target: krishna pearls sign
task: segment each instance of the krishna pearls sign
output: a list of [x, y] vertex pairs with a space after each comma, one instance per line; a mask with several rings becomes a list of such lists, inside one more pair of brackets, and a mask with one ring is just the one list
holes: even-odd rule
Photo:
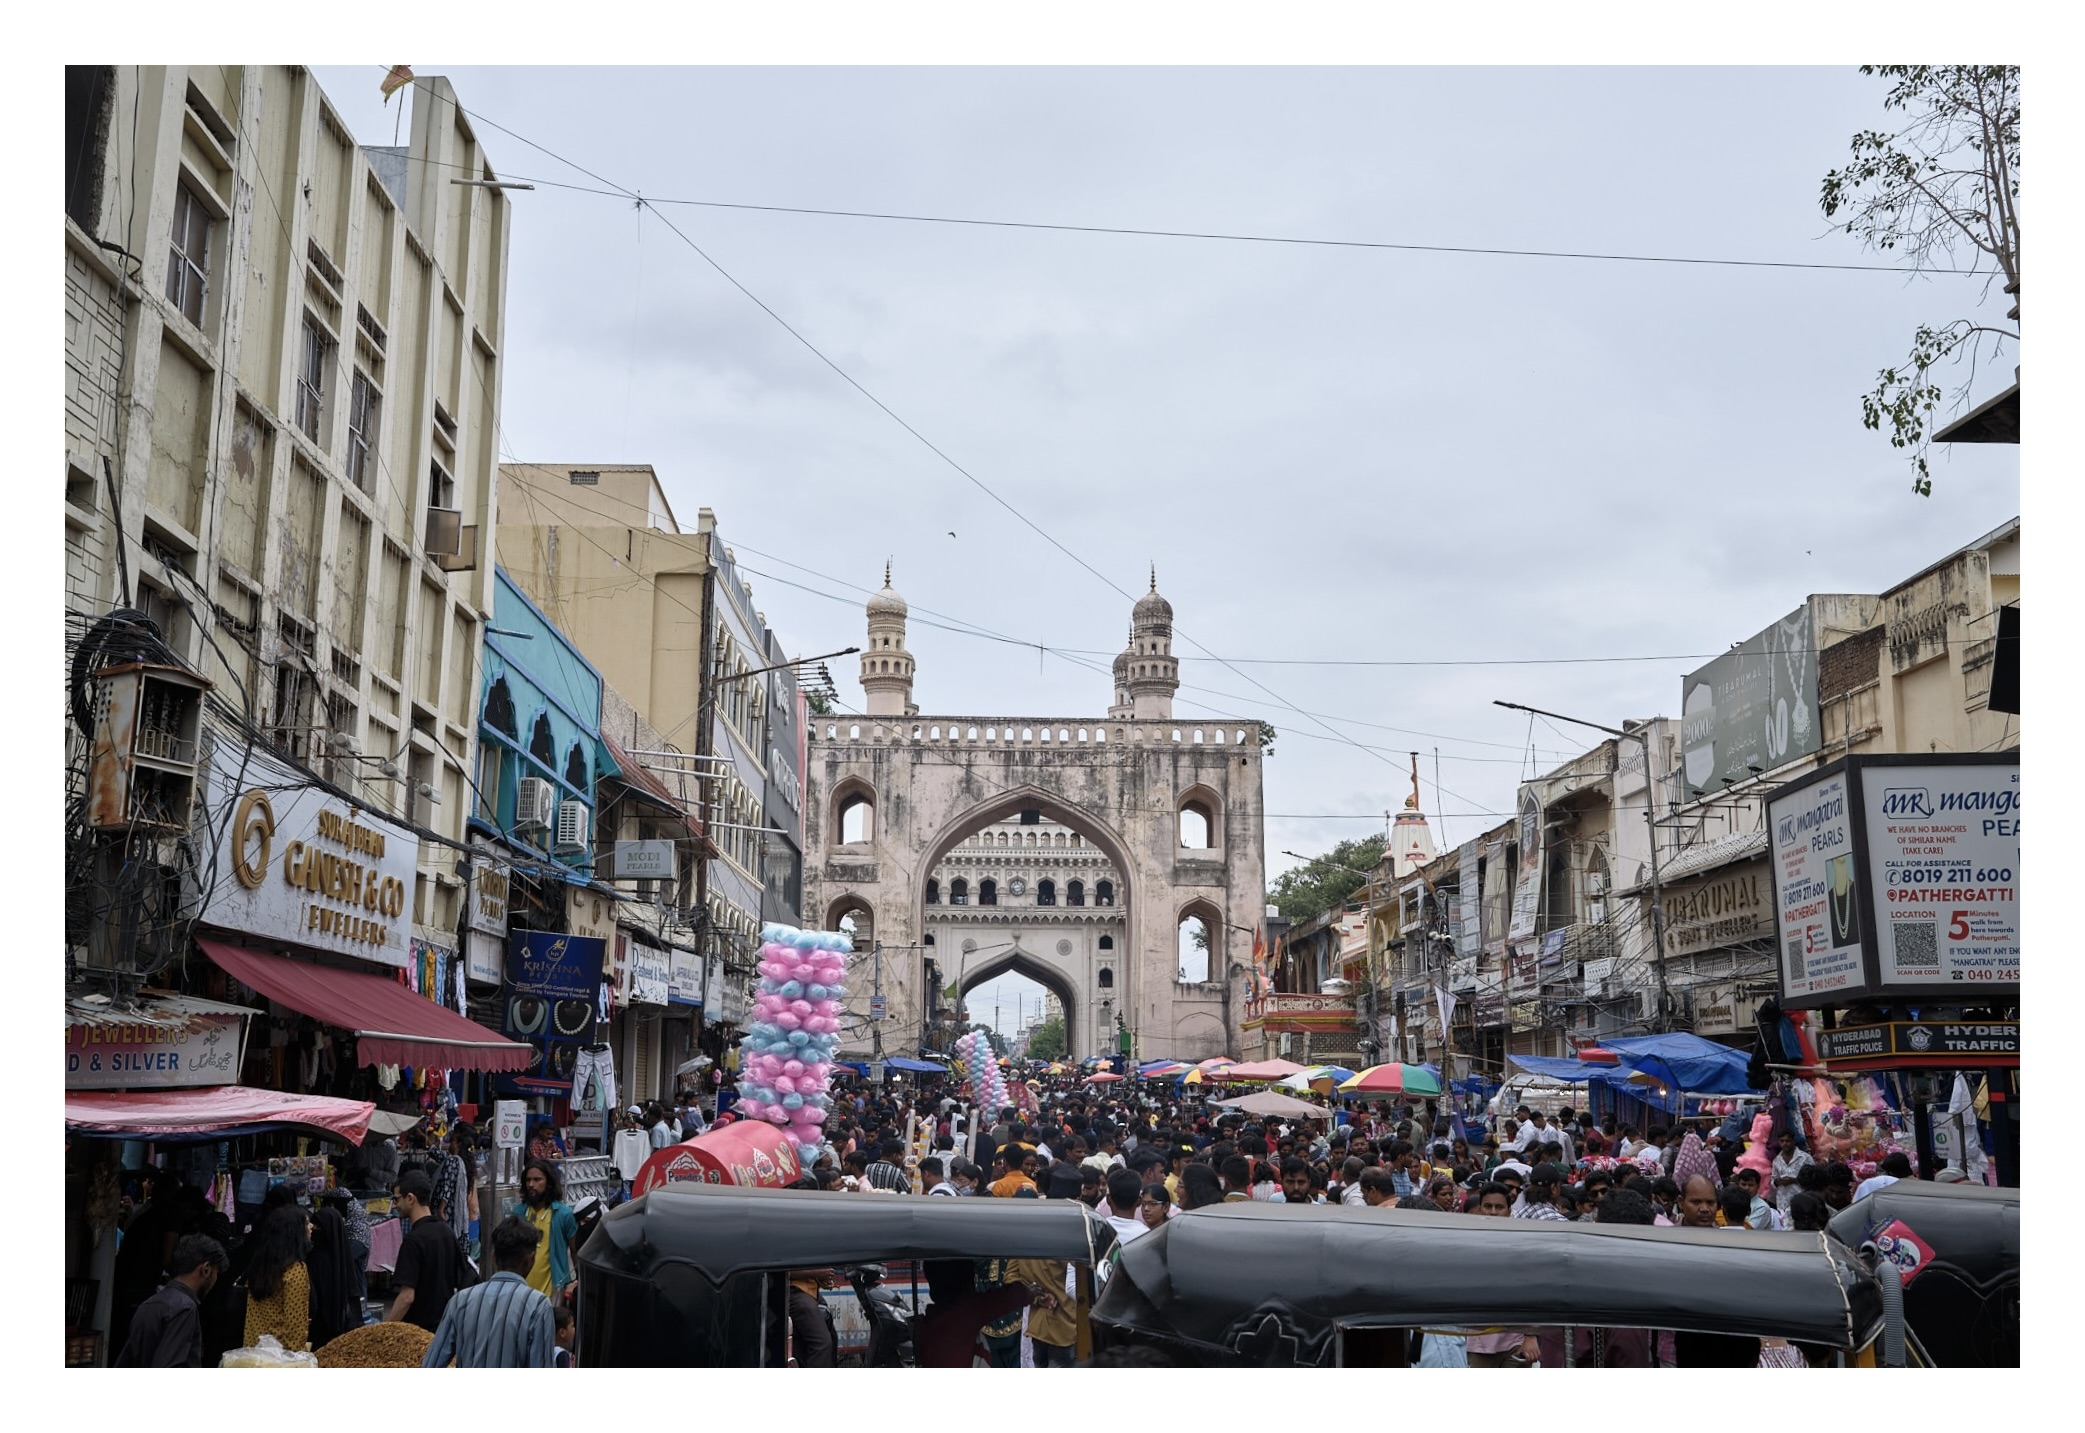
[[232, 930], [401, 967], [410, 961], [411, 912], [419, 843], [413, 832], [310, 784], [307, 777], [261, 751], [238, 751], [220, 743], [214, 750], [205, 785], [206, 817], [215, 839], [203, 841], [212, 861], [203, 921]]
[[1800, 998], [1859, 988], [1864, 978], [1858, 884], [1856, 878], [1849, 772], [1843, 771], [1770, 802], [1768, 815], [1783, 998]]

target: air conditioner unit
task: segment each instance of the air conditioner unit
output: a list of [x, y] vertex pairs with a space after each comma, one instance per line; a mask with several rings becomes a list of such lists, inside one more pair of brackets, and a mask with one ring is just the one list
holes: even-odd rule
[[562, 803], [557, 809], [555, 846], [562, 851], [584, 850], [588, 845], [590, 812], [587, 807], [574, 799]]
[[425, 550], [431, 557], [458, 556], [462, 549], [462, 513], [457, 509], [429, 507], [427, 515]]
[[515, 822], [517, 828], [532, 828], [547, 829], [551, 822], [555, 799], [553, 786], [549, 781], [535, 777], [522, 777], [518, 783]]

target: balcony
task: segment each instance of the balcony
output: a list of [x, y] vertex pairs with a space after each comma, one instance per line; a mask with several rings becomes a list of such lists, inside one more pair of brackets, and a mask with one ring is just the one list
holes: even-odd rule
[[1353, 996], [1332, 996], [1313, 994], [1271, 994], [1248, 999], [1244, 1008], [1244, 1029], [1274, 1032], [1295, 1031], [1352, 1031], [1358, 1017]]

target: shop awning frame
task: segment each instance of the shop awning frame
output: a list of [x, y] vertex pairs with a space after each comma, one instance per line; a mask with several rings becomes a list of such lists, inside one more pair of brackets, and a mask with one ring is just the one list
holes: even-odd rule
[[198, 947], [233, 978], [280, 1004], [356, 1035], [358, 1060], [364, 1064], [512, 1072], [531, 1068], [539, 1062], [533, 1047], [506, 1038], [433, 1001], [421, 997], [386, 975], [296, 962], [286, 957], [197, 937]]
[[287, 1129], [308, 1130], [358, 1145], [365, 1139], [374, 1103], [303, 1094], [291, 1094], [236, 1085], [142, 1091], [67, 1091], [64, 1096], [66, 1130], [75, 1135], [97, 1138], [145, 1140], [163, 1143], [221, 1139]]

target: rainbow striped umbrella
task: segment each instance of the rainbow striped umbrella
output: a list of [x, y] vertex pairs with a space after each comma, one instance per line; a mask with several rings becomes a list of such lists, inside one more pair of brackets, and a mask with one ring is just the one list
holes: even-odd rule
[[1401, 1094], [1438, 1096], [1443, 1092], [1438, 1078], [1424, 1067], [1408, 1064], [1390, 1063], [1370, 1067], [1337, 1085], [1338, 1093], [1353, 1095], [1396, 1095]]

